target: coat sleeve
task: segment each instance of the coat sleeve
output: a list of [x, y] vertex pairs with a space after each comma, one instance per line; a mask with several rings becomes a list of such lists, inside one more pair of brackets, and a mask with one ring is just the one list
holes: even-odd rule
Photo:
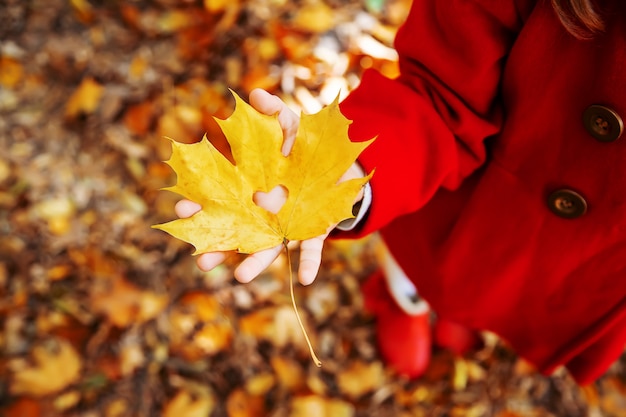
[[399, 54], [400, 76], [392, 81], [371, 70], [364, 74], [360, 85], [340, 105], [342, 111], [352, 122], [349, 133], [352, 140], [365, 140], [377, 136], [376, 140], [358, 159], [367, 172], [376, 169], [371, 182], [373, 198], [367, 220], [359, 227], [358, 235], [364, 235], [380, 228], [398, 216], [415, 211], [424, 205], [440, 187], [454, 189], [470, 174], [484, 163], [486, 156], [484, 141], [499, 132], [503, 113], [500, 91], [501, 76], [507, 55], [523, 22], [514, 0], [471, 1], [467, 0], [414, 0], [407, 20], [396, 35], [395, 46]]

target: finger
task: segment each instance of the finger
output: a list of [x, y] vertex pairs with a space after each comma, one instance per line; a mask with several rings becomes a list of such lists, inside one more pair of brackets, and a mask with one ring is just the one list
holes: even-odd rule
[[175, 206], [175, 212], [178, 217], [182, 218], [186, 218], [190, 217], [197, 212], [201, 210], [202, 207], [198, 204], [189, 200], [184, 199], [177, 202]]
[[257, 88], [252, 90], [249, 96], [250, 103], [255, 109], [264, 114], [269, 115], [273, 115], [280, 112], [283, 108], [284, 104], [277, 96], [271, 94], [265, 90]]
[[252, 106], [262, 113], [269, 115], [273, 115], [278, 113], [278, 120], [283, 131], [284, 140], [281, 151], [284, 156], [288, 155], [295, 141], [297, 130], [299, 123], [299, 118], [280, 98], [261, 89], [254, 89], [250, 94], [250, 102]]
[[196, 261], [197, 265], [201, 270], [205, 271], [209, 271], [225, 261], [229, 254], [228, 252], [210, 252], [199, 255]]
[[260, 251], [250, 255], [235, 269], [234, 274], [237, 280], [242, 283], [247, 283], [251, 281], [267, 268], [277, 257], [283, 248], [282, 244], [275, 247]]
[[324, 235], [302, 241], [300, 245], [300, 260], [298, 274], [299, 281], [303, 285], [309, 285], [314, 281], [318, 273], [321, 263], [323, 245], [325, 240], [328, 235]]

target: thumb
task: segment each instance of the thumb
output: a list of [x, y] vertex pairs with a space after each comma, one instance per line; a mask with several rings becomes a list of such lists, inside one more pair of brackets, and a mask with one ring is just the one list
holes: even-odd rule
[[282, 149], [283, 156], [287, 156], [291, 150], [295, 141], [297, 131], [299, 123], [299, 117], [278, 97], [269, 93], [263, 89], [257, 88], [250, 93], [250, 104], [258, 111], [264, 114], [269, 115], [278, 114], [278, 120], [282, 129], [284, 138]]

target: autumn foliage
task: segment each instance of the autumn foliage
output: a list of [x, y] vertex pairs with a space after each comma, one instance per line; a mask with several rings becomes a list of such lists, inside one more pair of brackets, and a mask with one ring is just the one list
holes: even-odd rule
[[395, 376], [380, 360], [375, 346], [372, 319], [363, 311], [359, 285], [375, 268], [372, 256], [375, 239], [333, 243], [325, 250], [321, 272], [313, 286], [295, 288], [303, 323], [325, 366], [318, 368], [312, 363], [289, 300], [287, 259], [283, 254], [261, 277], [246, 286], [233, 283], [231, 262], [205, 274], [196, 268], [192, 246], [149, 226], [174, 220], [173, 207], [180, 196], [159, 190], [176, 183], [176, 174], [162, 161], [171, 158], [171, 141], [198, 146], [204, 134], [222, 155], [231, 147], [214, 117], [227, 121], [236, 107], [230, 88], [245, 100], [252, 89], [261, 86], [280, 96], [297, 112], [314, 115], [354, 88], [364, 70], [371, 67], [393, 78], [398, 72], [392, 38], [407, 10], [409, 0], [255, 0], [129, 1], [59, 0], [37, 1], [1, 0], [0, 4], [0, 415], [8, 417], [86, 416], [111, 417], [142, 416], [190, 417], [326, 416], [330, 417], [452, 415], [512, 417], [534, 415], [565, 416], [624, 416], [626, 392], [624, 359], [595, 384], [580, 389], [562, 371], [548, 379], [513, 354], [503, 342], [489, 334], [484, 349], [462, 358], [437, 349], [426, 377], [412, 383]]

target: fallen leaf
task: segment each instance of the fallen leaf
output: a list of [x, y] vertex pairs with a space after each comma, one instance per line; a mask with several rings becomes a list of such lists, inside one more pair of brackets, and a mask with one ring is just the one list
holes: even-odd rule
[[157, 131], [160, 136], [170, 137], [176, 135], [182, 136], [184, 143], [196, 142], [195, 135], [201, 131], [202, 123], [202, 113], [198, 108], [188, 105], [176, 105], [167, 112], [160, 116], [157, 123]]
[[201, 10], [178, 10], [174, 9], [165, 13], [158, 18], [158, 28], [160, 33], [170, 33], [175, 32], [195, 24], [199, 13], [201, 13]]
[[286, 306], [261, 308], [240, 318], [239, 325], [240, 333], [252, 336], [256, 339], [261, 339], [270, 341], [274, 345], [280, 347], [284, 347], [291, 344], [298, 349], [306, 349], [306, 345], [302, 339], [301, 334], [301, 330], [297, 318], [290, 307]]
[[179, 354], [189, 360], [197, 360], [208, 355], [213, 355], [228, 348], [234, 335], [232, 323], [228, 317], [227, 312], [214, 297], [209, 294], [200, 292], [191, 292], [182, 297], [173, 307], [169, 315], [170, 335], [170, 347], [174, 353]]
[[120, 327], [124, 327], [132, 324], [145, 322], [154, 318], [167, 306], [168, 300], [167, 295], [158, 294], [150, 291], [145, 291], [129, 283], [121, 277], [115, 277], [111, 278], [104, 278], [94, 286], [91, 296], [91, 304], [93, 311], [103, 315], [112, 323], [116, 326]]
[[322, 417], [351, 417], [355, 415], [355, 409], [353, 405], [344, 401], [333, 399], [328, 399], [320, 396], [312, 395], [308, 395], [306, 396], [295, 397], [292, 403], [292, 411], [289, 417], [307, 417], [311, 416]]
[[334, 16], [335, 18], [335, 12], [331, 7], [320, 1], [306, 4], [299, 8], [293, 22], [296, 29], [317, 33], [321, 33], [332, 29], [335, 25]]
[[459, 391], [463, 390], [467, 387], [469, 376], [469, 368], [466, 361], [462, 358], [456, 358], [454, 364], [454, 373], [452, 379], [452, 386], [454, 390]]
[[138, 7], [132, 4], [126, 3], [122, 3], [120, 6], [120, 13], [123, 20], [125, 22], [132, 27], [136, 29], [140, 29], [140, 19], [141, 13]]
[[81, 398], [80, 392], [73, 390], [62, 394], [55, 398], [53, 404], [54, 408], [59, 411], [63, 411], [75, 406], [79, 402]]
[[74, 216], [76, 211], [75, 203], [68, 197], [58, 197], [44, 200], [36, 204], [30, 209], [33, 216], [47, 221], [48, 226], [50, 231], [56, 235], [62, 235], [68, 232], [70, 228], [70, 223]]
[[367, 363], [360, 361], [355, 361], [337, 375], [337, 383], [341, 392], [355, 399], [360, 397], [374, 390], [382, 385], [385, 378], [383, 366], [380, 362]]
[[[351, 217], [355, 197], [369, 177], [336, 183], [369, 142], [352, 143], [347, 136], [349, 122], [339, 111], [338, 100], [314, 115], [302, 115], [296, 141], [288, 157], [284, 157], [281, 152], [283, 133], [276, 116], [268, 116], [259, 113], [235, 94], [236, 110], [228, 119], [218, 121], [230, 144], [236, 165], [231, 164], [205, 137], [196, 144], [182, 144], [172, 140], [173, 154], [167, 162], [179, 176], [176, 185], [165, 188], [200, 204], [203, 209], [191, 217], [153, 226], [195, 246], [196, 254], [212, 251], [238, 250], [243, 253], [251, 253], [276, 246], [290, 240], [303, 240], [324, 234], [332, 225]], [[278, 213], [274, 214], [255, 204], [252, 198], [256, 192], [267, 193], [279, 185], [286, 190], [287, 200]]]
[[40, 402], [35, 399], [23, 397], [18, 399], [9, 406], [5, 407], [1, 410], [4, 413], [3, 416], [8, 417], [38, 417], [41, 415], [41, 411], [42, 407]]
[[277, 377], [279, 384], [285, 389], [291, 391], [295, 391], [301, 388], [305, 382], [305, 377], [302, 369], [299, 363], [293, 360], [277, 355], [271, 358], [271, 364]]
[[450, 413], [450, 417], [480, 417], [488, 415], [488, 408], [486, 404], [482, 403], [478, 403], [470, 406], [464, 405], [460, 405], [453, 407]]
[[23, 69], [21, 64], [17, 61], [9, 57], [4, 56], [0, 58], [0, 85], [1, 85], [7, 88], [14, 88], [22, 80], [23, 76]]
[[264, 410], [264, 397], [252, 395], [246, 392], [242, 389], [235, 389], [228, 397], [226, 404], [227, 413], [229, 417], [259, 417], [265, 415]]
[[261, 396], [266, 394], [276, 383], [276, 379], [273, 374], [269, 373], [263, 373], [261, 374], [255, 375], [246, 381], [245, 388], [247, 392], [251, 395], [256, 396]]
[[92, 23], [94, 19], [94, 11], [93, 7], [88, 1], [84, 0], [70, 0], [70, 3], [75, 13], [78, 20], [86, 24]]
[[146, 101], [128, 107], [124, 115], [123, 120], [125, 125], [131, 133], [141, 136], [142, 135], [146, 135], [151, 127], [154, 113], [154, 105], [152, 101]]
[[408, 387], [404, 389], [399, 390], [395, 393], [394, 400], [396, 403], [401, 405], [406, 406], [414, 405], [427, 402], [431, 400], [432, 393], [430, 389], [424, 385], [420, 385], [416, 387]]
[[208, 392], [204, 392], [197, 390], [192, 393], [188, 392], [185, 390], [180, 390], [166, 405], [163, 412], [163, 417], [178, 417], [182, 416], [187, 417], [205, 417], [211, 414], [215, 406], [215, 400]]
[[121, 346], [119, 355], [120, 369], [123, 376], [126, 376], [131, 374], [137, 369], [144, 365], [146, 361], [145, 355], [141, 345], [137, 344], [132, 344], [126, 343]]
[[105, 415], [107, 417], [121, 417], [125, 415], [128, 407], [128, 405], [126, 401], [122, 399], [116, 399], [109, 404], [106, 408]]
[[205, 9], [212, 13], [218, 13], [223, 11], [230, 6], [237, 5], [239, 1], [225, 0], [205, 0], [203, 1]]
[[83, 114], [91, 114], [98, 108], [101, 97], [104, 91], [104, 87], [92, 78], [85, 78], [80, 85], [74, 92], [69, 99], [66, 105], [65, 112], [65, 117], [71, 119]]
[[82, 366], [81, 358], [69, 342], [62, 339], [53, 339], [46, 343], [35, 346], [32, 352], [33, 364], [15, 369], [10, 387], [11, 393], [15, 395], [23, 394], [38, 397], [58, 392], [78, 380]]

